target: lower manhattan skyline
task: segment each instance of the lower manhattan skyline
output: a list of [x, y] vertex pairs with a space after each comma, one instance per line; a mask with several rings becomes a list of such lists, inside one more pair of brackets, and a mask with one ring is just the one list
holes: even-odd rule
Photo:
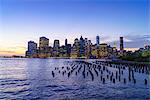
[[119, 37], [124, 37], [124, 48], [129, 50], [133, 50], [137, 49], [142, 48], [146, 45], [149, 45], [150, 41], [150, 30], [149, 24], [150, 20], [149, 15], [149, 4], [150, 4], [149, 0], [121, 0], [123, 1], [115, 0], [76, 0], [78, 1], [73, 0], [69, 1], [70, 0], [61, 0], [63, 1], [58, 0], [54, 1], [55, 0], [30, 0], [32, 1], [26, 0], [21, 1], [17, 0], [1, 0], [0, 3], [0, 56], [9, 55], [7, 56], [14, 55], [25, 55], [25, 51], [27, 50], [27, 42], [32, 40], [39, 44], [39, 37], [44, 36], [49, 38], [49, 45], [52, 46], [55, 39], [57, 39], [60, 41], [60, 45], [65, 45], [65, 39], [67, 39], [69, 44], [73, 44], [75, 38], [80, 38], [82, 34], [82, 36], [88, 38], [94, 44], [96, 44], [96, 36], [98, 35], [100, 38], [100, 43], [106, 43], [109, 45], [114, 46], [114, 42], [116, 45], [119, 49]]
[[75, 100], [150, 100], [150, 0], [0, 0], [0, 100]]

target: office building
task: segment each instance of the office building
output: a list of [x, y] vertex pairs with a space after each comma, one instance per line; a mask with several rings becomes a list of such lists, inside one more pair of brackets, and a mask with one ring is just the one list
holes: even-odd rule
[[100, 41], [99, 38], [100, 40], [99, 36], [96, 36], [96, 45], [98, 49], [99, 47]]
[[75, 58], [79, 57], [79, 41], [77, 37], [74, 41], [74, 43], [72, 47], [71, 48], [71, 56], [70, 54], [71, 58]]
[[65, 46], [67, 46], [68, 42], [67, 44], [67, 39], [65, 39]]
[[28, 44], [28, 50], [26, 52], [26, 57], [36, 57], [37, 55], [37, 43], [36, 43], [33, 41], [29, 41]]
[[85, 41], [81, 35], [79, 43], [79, 56], [81, 57], [85, 56]]
[[53, 56], [55, 57], [59, 57], [59, 51], [60, 45], [59, 40], [54, 40], [53, 49]]
[[49, 51], [50, 53], [49, 48], [49, 39], [45, 37], [40, 37], [39, 41], [39, 45], [38, 56], [41, 58], [49, 57]]
[[123, 37], [120, 37], [120, 51], [123, 51], [124, 49], [123, 41]]

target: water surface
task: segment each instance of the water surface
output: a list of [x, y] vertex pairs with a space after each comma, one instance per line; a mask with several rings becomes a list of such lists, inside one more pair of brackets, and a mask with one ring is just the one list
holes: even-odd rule
[[[116, 65], [112, 65], [112, 67], [98, 63], [96, 63], [96, 60], [82, 60], [90, 63], [94, 65], [87, 66], [85, 63], [81, 63], [80, 60], [76, 61], [75, 59], [37, 59], [15, 58], [0, 58], [0, 99], [30, 99], [53, 100], [61, 100], [65, 99], [70, 100], [93, 100], [108, 99], [123, 100], [127, 99], [134, 100], [132, 99], [141, 100], [145, 99], [150, 100], [150, 85], [149, 74], [140, 72], [134, 72], [134, 77], [137, 81], [135, 83], [131, 78], [131, 81], [128, 80], [128, 67], [125, 67], [125, 70], [121, 69], [122, 72], [120, 80], [115, 76], [119, 66], [116, 68]], [[112, 73], [114, 73], [113, 79], [115, 79], [115, 83], [109, 79]], [[143, 79], [147, 79], [147, 84], [146, 86]], [[103, 82], [103, 78], [105, 78], [105, 82]], [[126, 79], [126, 83], [124, 83], [124, 79]], [[101, 65], [101, 69], [99, 68]], [[90, 74], [89, 69], [91, 72]], [[105, 67], [105, 69], [102, 68]]]

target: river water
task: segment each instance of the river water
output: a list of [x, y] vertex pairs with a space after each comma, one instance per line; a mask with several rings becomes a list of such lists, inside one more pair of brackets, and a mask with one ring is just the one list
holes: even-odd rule
[[[19, 99], [19, 100], [23, 99], [28, 100], [32, 99], [47, 100], [106, 100], [104, 99], [111, 100], [125, 100], [127, 99], [132, 100], [136, 99], [137, 100], [150, 100], [150, 74], [145, 72], [144, 73], [140, 72], [134, 72], [134, 77], [135, 81], [131, 79], [129, 82], [128, 77], [128, 67], [122, 68], [125, 66], [121, 65], [117, 66], [113, 63], [111, 67], [100, 62], [96, 63], [96, 60], [81, 60], [84, 61], [73, 59], [38, 59], [16, 58], [0, 58], [0, 99], [8, 100], [13, 99]], [[92, 63], [88, 67], [85, 62]], [[121, 75], [119, 73], [118, 68], [121, 67]], [[113, 72], [112, 81], [110, 78]], [[145, 84], [145, 79], [147, 80], [147, 84]], [[120, 75], [120, 80], [118, 79], [119, 75]], [[97, 66], [92, 66], [94, 64]], [[118, 71], [117, 73], [116, 75], [116, 71]], [[125, 78], [125, 83], [124, 81]]]

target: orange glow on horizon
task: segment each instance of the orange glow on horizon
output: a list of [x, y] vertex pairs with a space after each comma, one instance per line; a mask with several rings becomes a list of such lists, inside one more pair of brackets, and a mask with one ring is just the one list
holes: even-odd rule
[[140, 48], [123, 48], [127, 51], [132, 51], [133, 52], [139, 49]]
[[[0, 56], [8, 56], [17, 55], [24, 56], [25, 54], [26, 48], [21, 47], [17, 47], [12, 49], [5, 48], [1, 49], [0, 47]], [[140, 49], [138, 48], [124, 48], [125, 50], [135, 52], [133, 51]]]
[[17, 47], [12, 49], [8, 48], [5, 48], [1, 49], [0, 47], [0, 56], [7, 56], [18, 55], [22, 55], [20, 56], [25, 55], [25, 53], [26, 49], [21, 47]]

